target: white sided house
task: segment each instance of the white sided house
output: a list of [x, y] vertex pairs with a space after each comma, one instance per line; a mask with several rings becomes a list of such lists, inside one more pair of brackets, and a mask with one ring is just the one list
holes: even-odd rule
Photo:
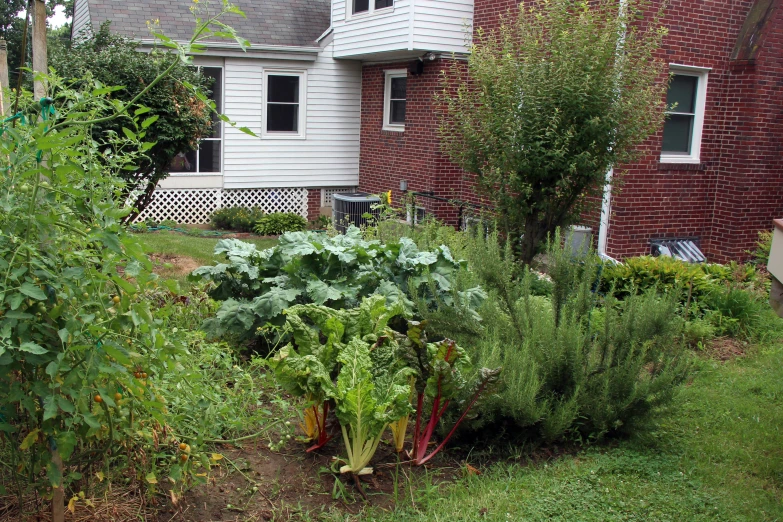
[[[236, 0], [246, 19], [232, 14], [222, 19], [252, 44], [245, 52], [234, 43], [223, 39], [206, 40], [207, 51], [195, 56], [194, 63], [215, 80], [212, 94], [218, 108], [240, 127], [248, 127], [260, 137], [252, 137], [228, 125], [217, 123], [214, 135], [201, 143], [198, 151], [184, 152], [173, 161], [170, 177], [160, 183], [154, 201], [139, 219], [172, 220], [181, 223], [206, 223], [217, 208], [231, 206], [259, 207], [267, 212], [282, 211], [295, 212], [312, 219], [331, 206], [332, 193], [350, 191], [359, 185], [360, 135], [362, 112], [362, 64], [417, 59], [430, 53], [465, 53], [465, 28], [471, 24], [474, 0]], [[111, 20], [111, 31], [139, 40], [142, 50], [154, 46], [147, 22], [159, 21], [161, 31], [175, 40], [188, 41], [195, 26], [191, 0], [75, 0], [73, 34], [78, 35]], [[395, 114], [404, 120], [404, 82], [395, 85]]]

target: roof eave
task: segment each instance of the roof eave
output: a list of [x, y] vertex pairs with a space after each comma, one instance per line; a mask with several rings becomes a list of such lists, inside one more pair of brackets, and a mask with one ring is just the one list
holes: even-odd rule
[[[262, 58], [309, 61], [316, 60], [321, 49], [319, 46], [292, 46], [251, 44], [251, 47], [243, 50], [236, 42], [202, 42], [198, 43], [204, 47], [204, 51], [195, 54], [207, 56]], [[154, 48], [164, 49], [158, 40], [152, 39], [140, 39], [140, 46], [142, 50], [150, 50]]]

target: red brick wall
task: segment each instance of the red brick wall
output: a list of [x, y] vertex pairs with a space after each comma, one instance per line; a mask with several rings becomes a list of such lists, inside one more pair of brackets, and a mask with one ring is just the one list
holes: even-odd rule
[[[383, 126], [385, 70], [407, 69], [408, 62], [377, 65], [366, 65], [363, 69], [361, 123], [360, 169], [360, 190], [372, 193], [378, 193], [393, 190], [393, 203], [398, 206], [402, 195], [399, 190], [400, 180], [407, 180], [409, 191], [424, 192], [433, 192], [435, 196], [452, 199], [461, 197], [461, 171], [445, 159], [440, 152], [437, 134], [437, 119], [432, 98], [439, 87], [440, 72], [449, 64], [445, 59], [425, 63], [423, 74], [418, 76], [408, 75], [406, 98], [406, 119], [404, 132], [384, 131]], [[416, 204], [452, 224], [456, 224], [458, 210], [450, 204], [420, 197]]]
[[321, 202], [321, 189], [317, 188], [309, 188], [308, 191], [308, 221], [312, 221], [317, 220], [320, 214]]
[[627, 166], [620, 193], [613, 198], [607, 253], [619, 257], [649, 253], [649, 239], [668, 237], [699, 237], [703, 250], [711, 260], [725, 261], [744, 257], [744, 251], [751, 248], [759, 230], [769, 228], [773, 216], [783, 213], [783, 174], [779, 157], [781, 138], [780, 118], [783, 99], [775, 85], [780, 85], [783, 74], [781, 35], [783, 13], [779, 12], [773, 26], [775, 30], [764, 40], [764, 51], [754, 68], [744, 71], [729, 59], [752, 2], [745, 0], [675, 0], [670, 3], [665, 20], [670, 32], [664, 43], [663, 54], [666, 62], [712, 68], [709, 75], [700, 165], [661, 164], [659, 160], [662, 132], [652, 138], [644, 147], [645, 155], [637, 164]]
[[[649, 253], [651, 238], [696, 237], [710, 260], [722, 261], [739, 258], [753, 245], [758, 230], [769, 229], [771, 218], [783, 215], [783, 166], [781, 156], [783, 133], [783, 9], [779, 9], [754, 65], [732, 63], [731, 55], [752, 0], [670, 0], [664, 22], [670, 30], [661, 52], [665, 62], [710, 68], [700, 165], [660, 164], [661, 132], [642, 146], [643, 155], [637, 163], [616, 170], [624, 172], [612, 202], [612, 215], [608, 240], [608, 254], [619, 257]], [[393, 188], [395, 201], [399, 201], [399, 179], [406, 179], [412, 191], [433, 191], [439, 196], [479, 202], [471, 179], [438, 153], [437, 126], [432, 100], [444, 62], [429, 63], [421, 77], [409, 76], [406, 130], [403, 134], [382, 131], [384, 69], [405, 68], [406, 63], [363, 67], [360, 189], [376, 193]], [[474, 27], [497, 28], [499, 17], [517, 6], [517, 0], [475, 0]], [[455, 223], [457, 209], [446, 204], [423, 200], [424, 207]], [[598, 207], [584, 217], [592, 226], [598, 226]]]

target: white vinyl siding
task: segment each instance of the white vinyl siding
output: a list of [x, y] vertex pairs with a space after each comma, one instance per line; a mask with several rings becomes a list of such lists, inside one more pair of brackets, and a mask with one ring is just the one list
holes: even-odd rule
[[[472, 27], [473, 13], [473, 0], [415, 0], [415, 14], [413, 32], [414, 47], [433, 51], [462, 53], [467, 51], [466, 42], [466, 36], [470, 36]], [[466, 27], [470, 28], [466, 34]]]
[[393, 7], [381, 9], [370, 13], [350, 15], [351, 0], [335, 0], [333, 4], [334, 50], [334, 57], [344, 57], [367, 54], [408, 49], [410, 36], [410, 16], [411, 0], [396, 0]]
[[334, 31], [335, 57], [341, 58], [354, 57], [369, 58], [374, 55], [407, 52], [413, 53], [424, 52], [462, 53], [467, 51], [465, 44], [465, 26], [472, 24], [473, 14], [473, 0], [395, 0], [393, 7], [355, 14], [350, 13], [352, 0], [333, 0], [332, 9], [332, 24]]
[[74, 7], [74, 11], [72, 25], [72, 36], [78, 40], [79, 33], [88, 28], [89, 28], [91, 22], [90, 17], [88, 0], [75, 0]]
[[331, 58], [333, 44], [329, 43], [314, 62], [301, 62], [231, 58], [225, 59], [225, 110], [228, 117], [240, 127], [246, 126], [261, 137], [265, 94], [263, 90], [265, 70], [271, 74], [276, 70], [306, 71], [306, 83], [301, 91], [306, 94], [305, 139], [295, 137], [269, 140], [247, 135], [235, 128], [225, 125], [224, 184], [225, 189], [257, 188], [358, 186], [361, 79], [361, 64], [353, 61], [337, 61]]

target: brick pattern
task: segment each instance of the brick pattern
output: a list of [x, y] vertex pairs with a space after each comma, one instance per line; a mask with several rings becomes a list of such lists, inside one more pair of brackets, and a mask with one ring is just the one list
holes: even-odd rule
[[[409, 191], [424, 192], [433, 191], [435, 196], [451, 199], [460, 199], [462, 192], [462, 171], [452, 164], [440, 153], [437, 132], [437, 120], [433, 100], [434, 93], [438, 90], [441, 71], [450, 64], [446, 59], [425, 63], [423, 75], [418, 76], [408, 75], [406, 97], [406, 119], [404, 132], [384, 131], [383, 127], [385, 70], [407, 69], [407, 62], [363, 66], [362, 93], [360, 162], [360, 190], [372, 193], [378, 193], [392, 190], [393, 201], [398, 204], [402, 195], [399, 190], [400, 180], [407, 180]], [[457, 225], [459, 209], [448, 203], [421, 197], [417, 201], [417, 206], [424, 207], [427, 213], [433, 213], [446, 222]]]
[[[651, 238], [697, 237], [704, 252], [715, 262], [741, 258], [753, 246], [758, 230], [771, 228], [770, 219], [783, 214], [783, 166], [781, 156], [783, 141], [783, 33], [783, 10], [776, 11], [755, 61], [732, 62], [731, 53], [753, 1], [749, 0], [670, 0], [664, 23], [670, 29], [660, 54], [666, 62], [711, 68], [702, 141], [700, 165], [660, 164], [661, 132], [642, 146], [639, 161], [615, 170], [623, 174], [613, 197], [607, 252], [618, 258], [649, 253]], [[383, 109], [383, 69], [404, 68], [405, 64], [365, 66], [363, 71], [360, 188], [373, 192], [394, 188], [396, 199], [400, 179], [408, 179], [410, 190], [433, 190], [438, 195], [480, 203], [472, 177], [460, 171], [438, 152], [436, 116], [433, 112], [432, 97], [438, 87], [437, 76], [444, 63], [429, 64], [421, 77], [410, 77], [405, 134], [386, 133], [381, 130]], [[474, 26], [490, 29], [498, 26], [500, 15], [517, 6], [517, 0], [475, 0]], [[457, 209], [447, 204], [428, 202], [423, 205], [449, 222], [455, 222]], [[585, 214], [584, 221], [598, 229], [601, 200], [595, 199], [591, 210]], [[654, 0], [651, 8], [656, 10], [661, 0]]]

